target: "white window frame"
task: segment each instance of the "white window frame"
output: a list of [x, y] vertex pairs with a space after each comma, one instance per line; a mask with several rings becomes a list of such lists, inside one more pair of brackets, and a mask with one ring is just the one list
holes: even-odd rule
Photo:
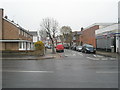
[[22, 49], [22, 42], [19, 42], [19, 49]]
[[19, 36], [21, 31], [22, 30], [19, 30]]

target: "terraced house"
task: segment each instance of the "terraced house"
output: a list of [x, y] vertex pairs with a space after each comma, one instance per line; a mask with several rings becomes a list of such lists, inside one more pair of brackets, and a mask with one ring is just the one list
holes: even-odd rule
[[2, 9], [0, 9], [0, 34], [1, 32], [0, 43], [1, 47], [0, 50], [31, 50], [33, 46], [33, 42], [32, 42], [33, 40], [33, 36], [29, 33], [30, 32], [26, 30], [17, 24], [13, 21], [9, 20], [7, 16], [3, 17], [4, 10]]

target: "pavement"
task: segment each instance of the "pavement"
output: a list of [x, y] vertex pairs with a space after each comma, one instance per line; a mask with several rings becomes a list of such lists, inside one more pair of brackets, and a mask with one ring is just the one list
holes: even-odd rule
[[[11, 57], [11, 54], [9, 58], [9, 55], [4, 56], [1, 58], [0, 59], [11, 60], [39, 60], [52, 59], [65, 57], [61, 54], [63, 53], [58, 53], [52, 54], [52, 50], [51, 49], [47, 49], [47, 50], [44, 56], [32, 56], [28, 55], [24, 56], [26, 55], [21, 55], [21, 56], [20, 58], [18, 54], [18, 56], [14, 55]], [[108, 52], [102, 51], [96, 51], [96, 55], [103, 55], [104, 56], [111, 57], [115, 58], [119, 56], [119, 54], [117, 53]]]
[[120, 54], [111, 52], [100, 51], [96, 51], [96, 54], [106, 56], [111, 57], [115, 57], [115, 58], [119, 56]]
[[47, 50], [44, 56], [38, 56], [26, 55], [22, 55], [21, 54], [19, 55], [20, 54], [16, 55], [12, 54], [14, 55], [8, 54], [6, 55], [1, 58], [0, 59], [1, 59], [5, 60], [3, 59], [8, 60], [40, 60], [49, 59], [60, 58], [61, 56], [61, 55], [57, 53], [53, 54], [52, 55], [52, 50], [51, 49], [47, 49]]

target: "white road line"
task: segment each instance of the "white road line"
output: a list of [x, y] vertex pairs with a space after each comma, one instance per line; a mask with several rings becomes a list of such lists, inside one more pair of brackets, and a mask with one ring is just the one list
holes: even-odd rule
[[100, 58], [101, 58], [105, 56], [97, 55], [93, 54], [95, 55], [92, 56]]
[[101, 60], [108, 60], [108, 58], [101, 58]]
[[92, 55], [95, 57], [96, 57], [96, 55]]
[[118, 60], [115, 58], [110, 58], [110, 60]]
[[94, 60], [99, 60], [99, 58], [95, 58], [87, 57], [86, 58]]
[[84, 55], [79, 53], [77, 53], [82, 56]]
[[105, 74], [108, 73], [109, 74], [118, 73], [118, 71], [96, 71], [96, 73], [101, 73]]
[[32, 72], [37, 73], [35, 72], [40, 73], [53, 73], [53, 71], [24, 71], [20, 70], [22, 71], [18, 70], [3, 70], [3, 72]]
[[73, 54], [73, 56], [76, 56], [76, 54]]

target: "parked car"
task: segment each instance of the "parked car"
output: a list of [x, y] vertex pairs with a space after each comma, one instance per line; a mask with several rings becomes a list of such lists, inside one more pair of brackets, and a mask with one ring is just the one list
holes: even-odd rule
[[45, 46], [47, 49], [51, 49], [52, 47], [51, 46], [46, 44]]
[[84, 44], [82, 47], [82, 52], [85, 53], [96, 53], [96, 49], [91, 45], [87, 44]]
[[75, 50], [76, 50], [76, 46], [77, 47], [75, 44], [72, 49]]
[[76, 44], [75, 44], [71, 46], [72, 51], [73, 50], [76, 50]]
[[82, 46], [77, 46], [76, 49], [77, 51], [81, 52], [82, 48]]
[[69, 45], [68, 44], [64, 44], [64, 47], [65, 49], [69, 49]]
[[64, 46], [61, 44], [57, 45], [56, 46], [56, 52], [64, 52]]

